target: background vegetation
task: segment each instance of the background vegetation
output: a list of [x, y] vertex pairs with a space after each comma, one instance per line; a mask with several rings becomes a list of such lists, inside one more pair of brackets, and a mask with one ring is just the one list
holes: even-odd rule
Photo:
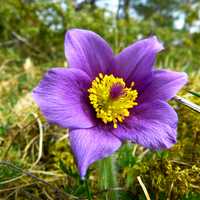
[[[83, 1], [63, 0], [0, 0], [0, 160], [0, 199], [50, 199], [88, 199], [86, 184], [80, 181], [67, 138], [66, 131], [56, 126], [49, 125], [40, 113], [31, 96], [31, 91], [37, 84], [46, 70], [55, 66], [67, 66], [63, 49], [64, 34], [67, 30], [73, 27], [89, 29], [95, 31], [108, 41], [116, 53], [136, 40], [156, 33], [167, 49], [159, 55], [157, 62], [158, 67], [188, 72], [189, 82], [179, 95], [200, 105], [200, 99], [197, 95], [193, 95], [187, 91], [200, 92], [200, 4], [198, 0], [170, 0], [166, 1], [156, 0], [117, 0], [112, 2], [118, 3], [115, 12], [107, 6], [102, 6], [107, 1], [101, 0], [87, 0]], [[90, 169], [87, 181], [93, 199], [114, 199], [125, 200], [146, 199], [136, 177], [140, 176], [147, 189], [151, 199], [160, 200], [170, 200], [185, 199], [200, 200], [200, 115], [172, 100], [171, 103], [179, 114], [179, 128], [178, 143], [170, 150], [154, 152], [137, 145], [126, 143], [114, 156], [116, 169], [105, 168], [98, 161]], [[111, 171], [115, 171], [115, 179], [110, 176]], [[105, 159], [102, 163], [106, 163], [108, 159]]]

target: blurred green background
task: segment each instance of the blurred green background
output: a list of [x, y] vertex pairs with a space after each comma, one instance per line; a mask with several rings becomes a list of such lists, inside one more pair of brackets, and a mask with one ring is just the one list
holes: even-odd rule
[[[68, 66], [64, 56], [64, 37], [67, 30], [74, 27], [92, 30], [99, 34], [109, 42], [116, 54], [125, 47], [137, 40], [155, 34], [164, 44], [166, 50], [159, 55], [157, 61], [157, 67], [187, 72], [189, 76], [189, 82], [179, 95], [200, 105], [200, 98], [196, 95], [192, 95], [188, 90], [200, 94], [200, 4], [199, 0], [89, 0], [82, 1], [74, 0], [0, 0], [0, 160], [0, 199], [83, 199], [87, 199], [87, 191], [84, 183], [79, 178], [65, 130], [53, 125], [48, 125], [31, 98], [31, 91], [37, 84], [47, 70], [52, 67]], [[172, 100], [171, 103], [179, 114], [179, 128], [178, 143], [170, 150], [154, 152], [133, 144], [127, 143], [114, 155], [115, 165], [114, 169], [105, 168], [101, 163], [107, 163], [106, 159], [91, 166], [88, 177], [88, 183], [93, 199], [141, 200], [146, 199], [141, 187], [136, 177], [140, 176], [151, 198], [157, 200], [172, 200], [185, 199], [200, 200], [200, 115]], [[110, 171], [114, 171], [115, 178], [111, 177]]]

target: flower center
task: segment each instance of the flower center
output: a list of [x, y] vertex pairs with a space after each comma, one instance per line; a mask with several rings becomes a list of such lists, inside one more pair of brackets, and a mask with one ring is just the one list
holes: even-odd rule
[[138, 95], [138, 91], [131, 88], [134, 86], [134, 82], [132, 82], [130, 87], [126, 87], [126, 85], [123, 79], [118, 77], [114, 77], [113, 75], [103, 75], [101, 72], [92, 82], [92, 86], [88, 89], [90, 102], [94, 108], [95, 109], [97, 118], [101, 118], [104, 123], [106, 124], [109, 122], [113, 122], [114, 129], [115, 128], [117, 128], [117, 123], [120, 122], [120, 123], [124, 121], [125, 117], [128, 117], [130, 113], [129, 114], [129, 110], [138, 104], [135, 101]]

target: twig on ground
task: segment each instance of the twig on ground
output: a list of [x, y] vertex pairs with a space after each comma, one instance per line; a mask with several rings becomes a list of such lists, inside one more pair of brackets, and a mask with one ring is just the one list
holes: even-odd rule
[[9, 144], [7, 146], [1, 159], [4, 160], [6, 157], [12, 145], [13, 141], [15, 141], [16, 137], [23, 131], [21, 130], [25, 131], [23, 130], [27, 128], [30, 126], [35, 123], [36, 119], [35, 119], [29, 123], [15, 133], [11, 141], [9, 141]]
[[47, 196], [48, 200], [54, 200], [53, 197], [52, 198], [44, 188], [43, 193]]
[[[5, 165], [14, 169], [18, 171], [19, 171], [25, 175], [30, 177], [43, 184], [49, 187], [54, 191], [55, 195], [58, 195], [60, 199], [66, 199], [66, 197], [76, 199], [77, 199], [79, 198], [73, 195], [69, 194], [68, 194], [62, 191], [58, 188], [55, 187], [44, 180], [34, 175], [28, 171], [25, 170], [21, 168], [16, 166], [8, 161], [0, 161], [1, 166], [2, 165]], [[16, 188], [18, 188], [17, 186]], [[0, 191], [1, 193], [1, 189]], [[62, 197], [64, 198], [61, 198]]]
[[22, 36], [15, 32], [12, 32], [12, 35], [19, 41], [25, 44], [33, 50], [38, 53], [40, 53], [40, 52], [37, 48], [33, 47], [29, 41], [28, 40], [28, 39]]
[[24, 150], [24, 155], [23, 153], [22, 161], [24, 161], [28, 153], [28, 151], [32, 144], [38, 139], [38, 135], [33, 138], [31, 140], [26, 146]]
[[179, 96], [175, 96], [173, 99], [179, 103], [180, 103], [186, 106], [199, 113], [200, 113], [200, 106], [189, 101], [184, 98]]
[[170, 200], [171, 199], [171, 195], [174, 184], [174, 182], [172, 182], [170, 186], [170, 188], [167, 196], [167, 200]]
[[175, 163], [180, 165], [191, 166], [191, 164], [184, 162], [176, 160], [171, 160], [171, 162]]
[[43, 136], [44, 138], [43, 133], [43, 127], [41, 122], [37, 114], [36, 113], [32, 113], [32, 114], [35, 118], [38, 124], [39, 130], [39, 149], [38, 156], [37, 160], [33, 163], [32, 168], [36, 165], [37, 165], [37, 164], [40, 160], [42, 156], [43, 150]]
[[137, 148], [139, 146], [136, 144], [134, 144], [132, 154], [133, 157], [135, 157]]
[[22, 178], [24, 175], [19, 175], [21, 176], [18, 176], [14, 178], [8, 180], [2, 181], [1, 180], [0, 185], [6, 184], [17, 180]]
[[147, 190], [143, 182], [142, 181], [140, 176], [137, 176], [137, 179], [140, 185], [141, 186], [147, 200], [151, 200]]
[[145, 156], [145, 155], [151, 150], [147, 149], [141, 153], [138, 157], [139, 160], [142, 160]]
[[13, 44], [17, 43], [18, 40], [14, 39], [12, 40], [10, 40], [0, 43], [0, 47], [13, 45]]
[[36, 183], [27, 183], [29, 184], [20, 185], [8, 188], [2, 189], [0, 189], [0, 193], [3, 192], [1, 193], [6, 192], [13, 190], [18, 189], [20, 189], [28, 186], [35, 185], [36, 185]]
[[40, 59], [47, 60], [46, 56], [44, 54], [41, 50], [37, 48], [29, 42], [29, 40], [23, 36], [18, 34], [19, 33], [17, 33], [13, 31], [12, 34], [18, 41], [24, 44], [32, 50], [30, 53], [35, 56], [39, 57]]

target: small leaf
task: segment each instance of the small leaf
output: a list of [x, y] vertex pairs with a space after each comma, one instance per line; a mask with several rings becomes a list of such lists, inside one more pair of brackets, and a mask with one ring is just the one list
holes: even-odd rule
[[157, 155], [159, 158], [164, 159], [168, 158], [169, 154], [167, 151], [157, 151]]

